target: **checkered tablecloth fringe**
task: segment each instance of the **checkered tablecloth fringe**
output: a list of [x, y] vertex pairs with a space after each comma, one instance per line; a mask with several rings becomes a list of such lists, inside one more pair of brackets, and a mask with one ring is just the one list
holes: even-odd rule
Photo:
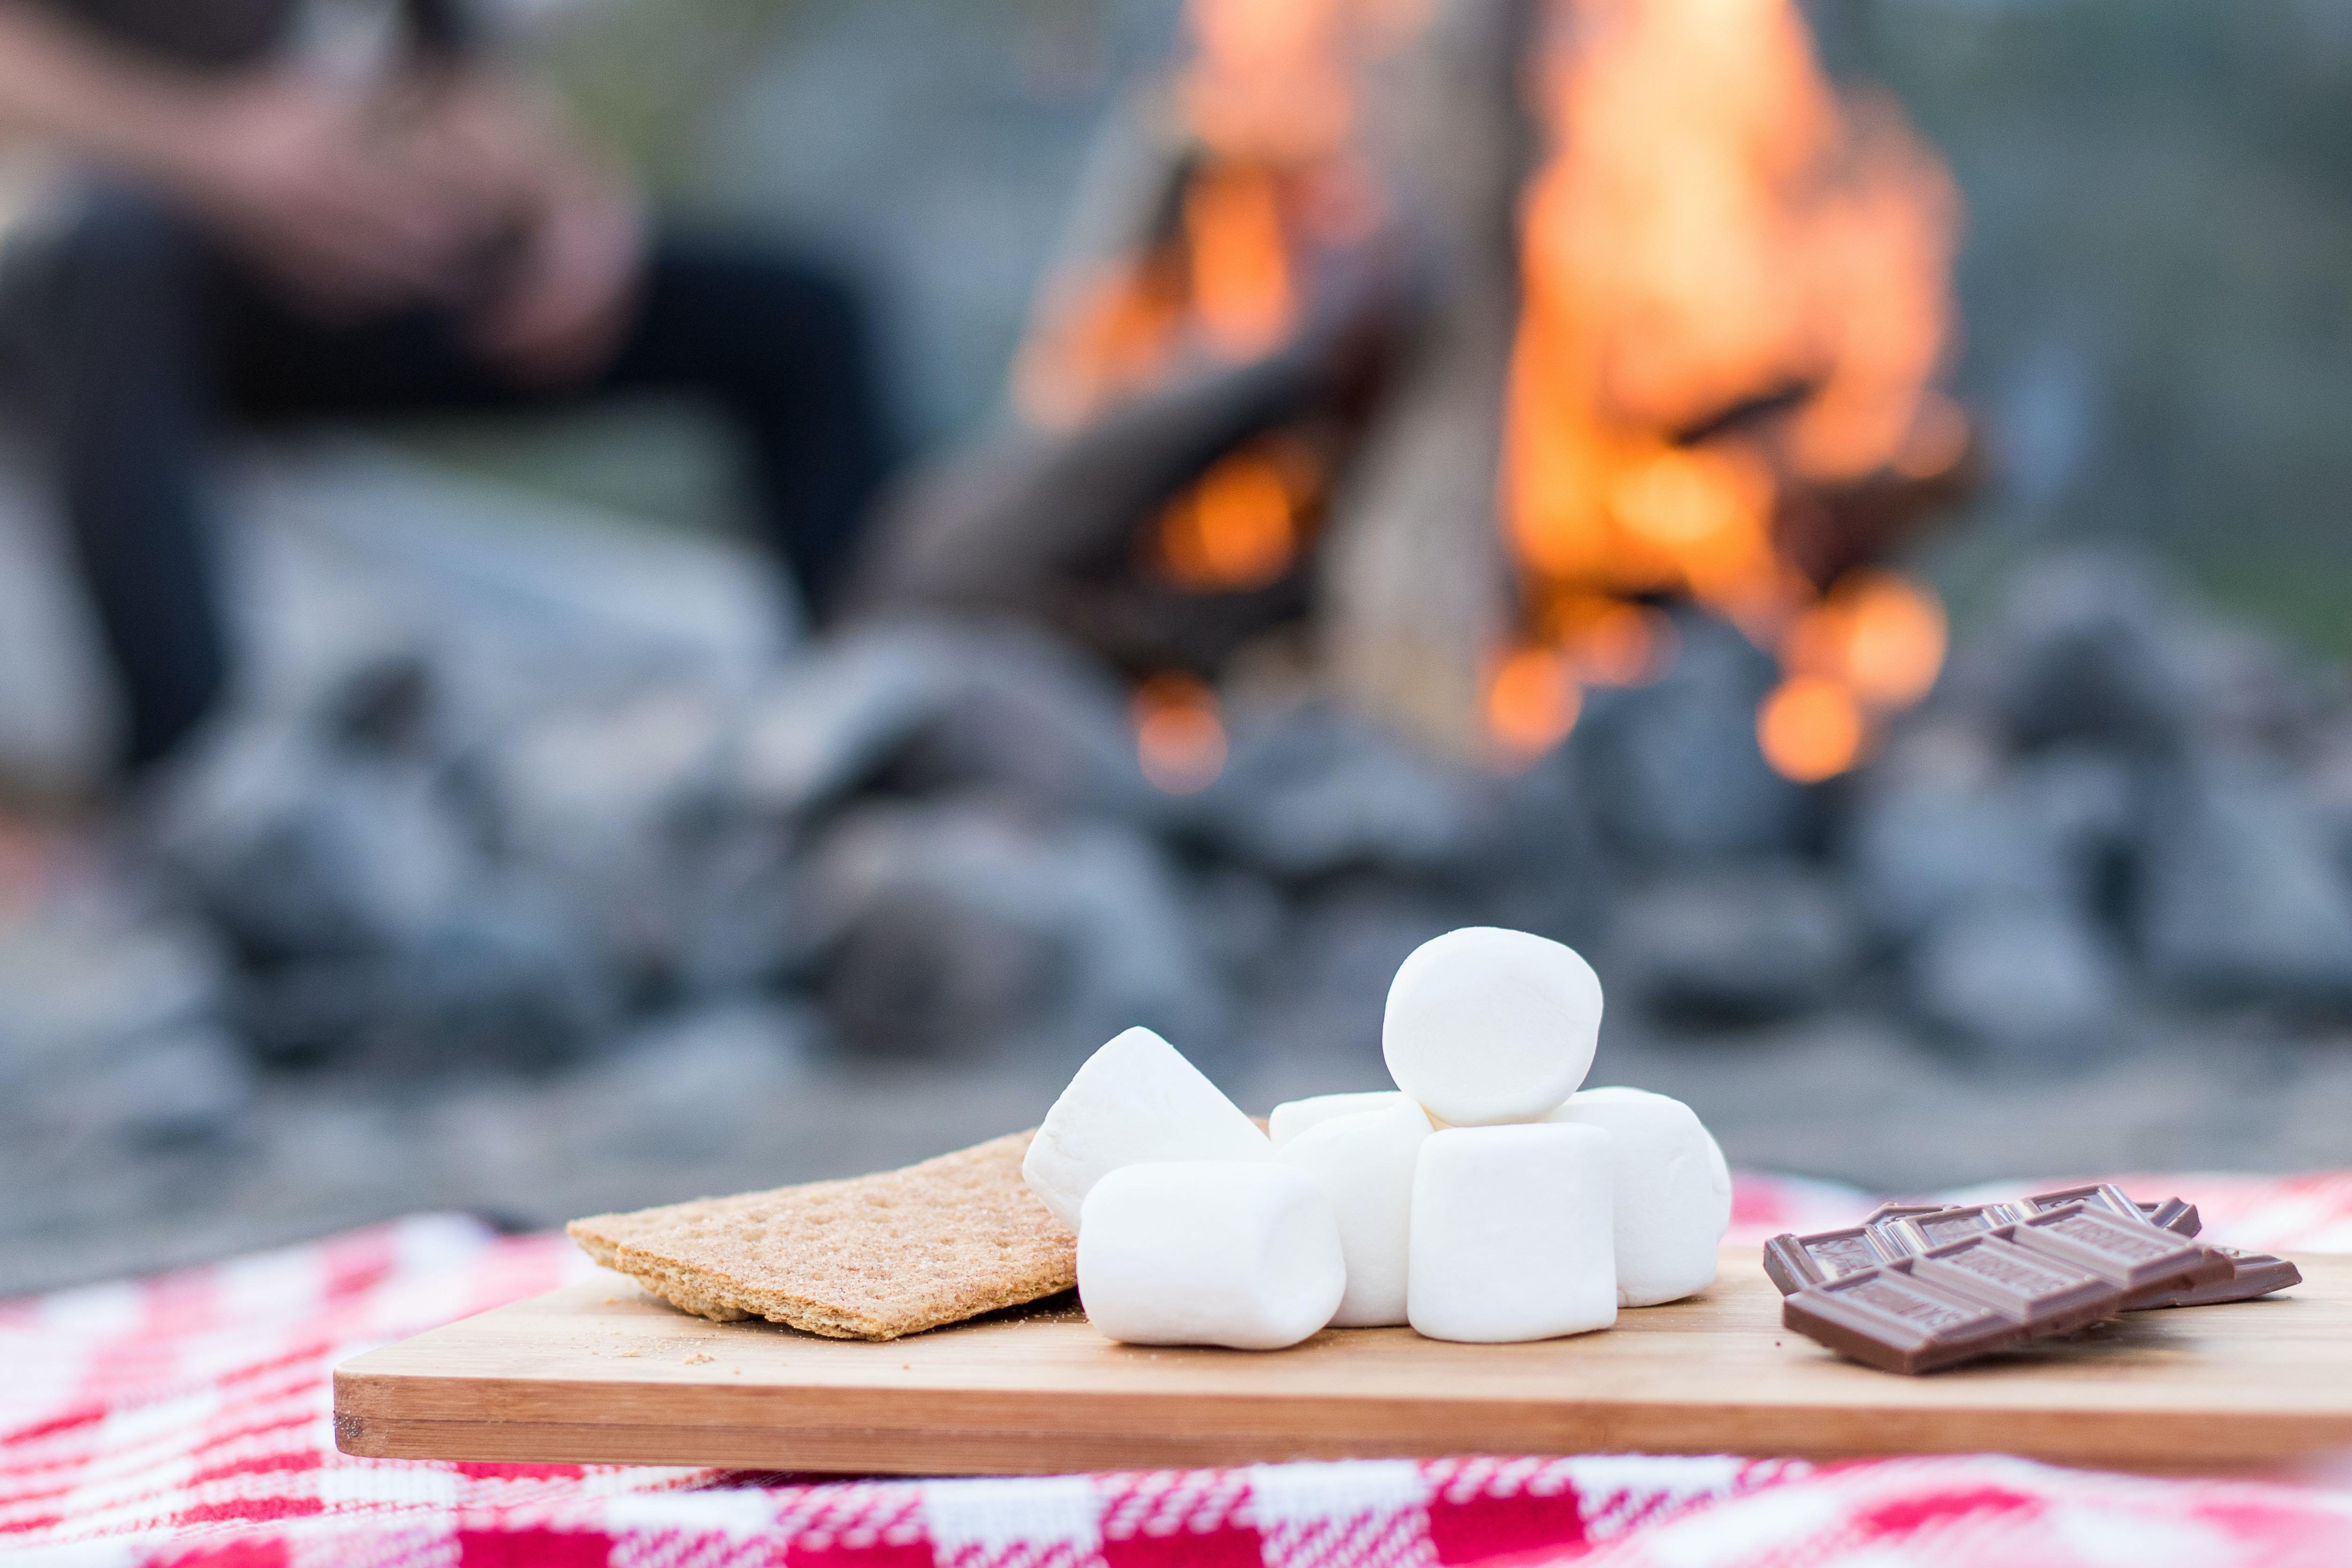
[[[1725, 1457], [1471, 1458], [1015, 1479], [833, 1482], [707, 1469], [373, 1461], [343, 1457], [333, 1446], [331, 1368], [349, 1354], [595, 1272], [559, 1237], [503, 1237], [462, 1216], [420, 1216], [214, 1267], [0, 1304], [0, 1560], [142, 1568], [1436, 1568], [1568, 1562], [1684, 1568], [1937, 1568], [1968, 1563], [2012, 1568], [2352, 1566], [2352, 1494], [2304, 1487], [2154, 1480], [2071, 1471], [1988, 1455], [1827, 1466]], [[2192, 1195], [2223, 1239], [2272, 1248], [2352, 1247], [2352, 1173], [2299, 1178], [2177, 1177], [2126, 1184]], [[1849, 1218], [1868, 1197], [1829, 1185], [1743, 1177], [1736, 1227], [1744, 1236]]]

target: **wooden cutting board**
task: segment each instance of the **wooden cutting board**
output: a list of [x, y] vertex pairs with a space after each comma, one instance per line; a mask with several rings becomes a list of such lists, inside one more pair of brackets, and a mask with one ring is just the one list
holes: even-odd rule
[[1903, 1378], [1843, 1362], [1779, 1325], [1780, 1301], [1751, 1247], [1727, 1248], [1717, 1286], [1685, 1303], [1622, 1313], [1615, 1331], [1531, 1344], [1474, 1347], [1424, 1340], [1405, 1330], [1328, 1331], [1297, 1349], [1273, 1353], [1121, 1347], [1097, 1337], [1067, 1299], [886, 1344], [828, 1341], [765, 1323], [715, 1324], [672, 1310], [616, 1275], [499, 1309], [352, 1358], [336, 1372], [337, 1441], [352, 1455], [488, 1461], [605, 1461], [881, 1473], [981, 1474], [1221, 1465], [1309, 1458], [1651, 1451], [1825, 1457], [1987, 1449], [2125, 1468], [2218, 1472], [2266, 1468], [2352, 1444], [2352, 1257], [2300, 1258], [2304, 1285], [2261, 1302], [2135, 1314], [2072, 1340], [1928, 1377]]

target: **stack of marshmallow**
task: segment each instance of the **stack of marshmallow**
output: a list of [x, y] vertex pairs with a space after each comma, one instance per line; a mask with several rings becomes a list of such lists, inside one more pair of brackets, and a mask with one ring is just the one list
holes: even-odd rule
[[1111, 1339], [1142, 1344], [1283, 1349], [1326, 1328], [1407, 1324], [1432, 1338], [1484, 1343], [1535, 1340], [1610, 1328], [1619, 1309], [1674, 1301], [1710, 1285], [1731, 1208], [1728, 1171], [1714, 1138], [1681, 1101], [1622, 1087], [1578, 1090], [1592, 1062], [1603, 1003], [1598, 977], [1572, 949], [1525, 932], [1469, 927], [1426, 942], [1402, 964], [1388, 995], [1382, 1052], [1399, 1090], [1321, 1096], [1275, 1107], [1267, 1135], [1160, 1036], [1137, 1027], [1108, 1042], [1086, 1063], [1046, 1116], [1024, 1161], [1024, 1177], [1045, 1205], [1076, 1232], [1079, 1293], [1091, 1321]]

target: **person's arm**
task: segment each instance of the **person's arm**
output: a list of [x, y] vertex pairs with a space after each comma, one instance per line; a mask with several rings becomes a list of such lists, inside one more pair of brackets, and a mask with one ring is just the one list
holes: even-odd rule
[[511, 217], [510, 248], [472, 310], [475, 342], [481, 351], [525, 382], [550, 385], [580, 381], [609, 362], [634, 309], [645, 261], [646, 226], [635, 184], [570, 134], [555, 109], [516, 83], [478, 66], [454, 66], [441, 80], [440, 110], [433, 118], [440, 165], [472, 182]]
[[210, 220], [266, 266], [323, 306], [352, 308], [446, 291], [457, 258], [480, 239], [481, 214], [440, 184], [375, 153], [367, 105], [358, 96], [289, 72], [268, 70], [219, 78], [157, 64], [24, 0], [0, 0], [0, 130], [52, 141], [71, 155], [151, 185]]
[[150, 64], [92, 36], [40, 5], [8, 0], [0, 4], [0, 132], [60, 141], [82, 154], [150, 177], [163, 177], [192, 144], [203, 125], [205, 95], [194, 77]]

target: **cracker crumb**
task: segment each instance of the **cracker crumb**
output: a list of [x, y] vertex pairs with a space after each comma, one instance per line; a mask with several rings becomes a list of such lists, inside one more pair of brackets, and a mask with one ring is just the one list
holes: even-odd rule
[[716, 1358], [707, 1353], [698, 1351], [685, 1358], [685, 1364], [690, 1365], [707, 1363], [714, 1362]]

